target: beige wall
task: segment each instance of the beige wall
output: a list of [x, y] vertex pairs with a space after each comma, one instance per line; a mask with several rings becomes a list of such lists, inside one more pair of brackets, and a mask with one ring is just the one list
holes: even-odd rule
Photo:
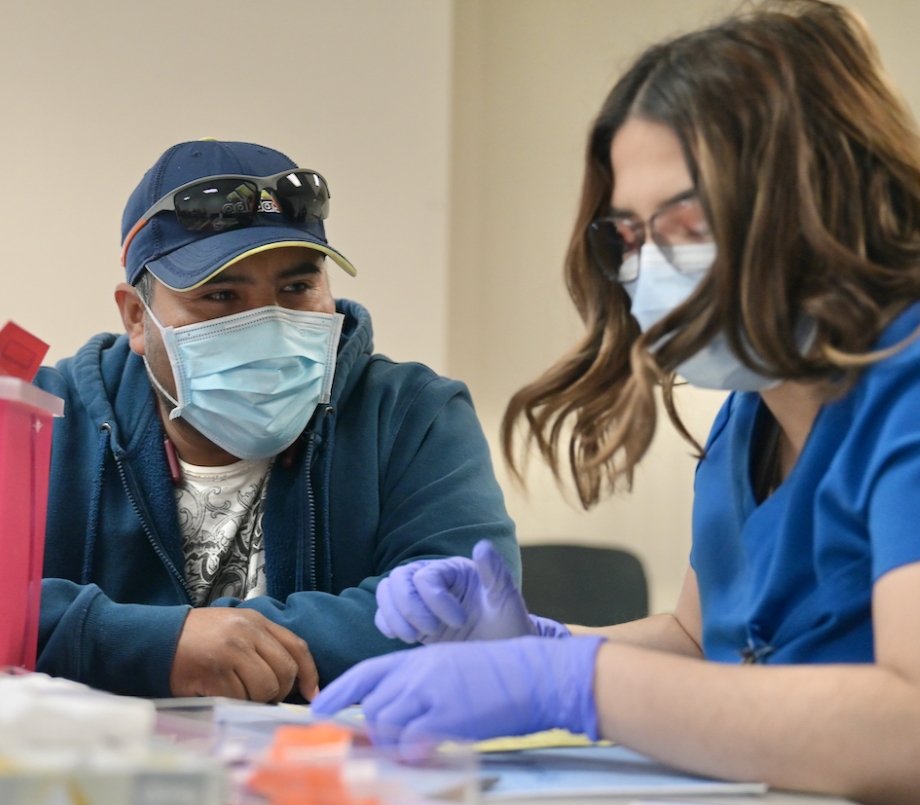
[[[0, 161], [10, 200], [0, 220], [2, 252], [0, 317], [13, 318], [52, 344], [51, 359], [69, 355], [94, 332], [120, 328], [111, 292], [123, 275], [118, 263], [121, 215], [128, 194], [160, 154], [173, 143], [205, 136], [261, 142], [279, 149], [303, 166], [318, 169], [330, 181], [333, 207], [326, 234], [360, 269], [357, 280], [332, 267], [333, 292], [365, 302], [373, 313], [379, 347], [401, 359], [416, 358], [444, 370], [446, 347], [446, 213], [449, 152], [451, 9], [450, 0], [345, 0], [274, 0], [268, 4], [241, 0], [159, 0], [155, 2], [36, 0], [30, 3], [7, 0], [0, 21]], [[54, 213], [54, 224], [44, 221], [40, 209]]]
[[[495, 444], [501, 412], [513, 391], [534, 378], [574, 342], [580, 326], [563, 288], [561, 266], [580, 187], [582, 154], [589, 123], [618, 74], [647, 44], [714, 19], [738, 4], [700, 0], [456, 0], [455, 11], [454, 150], [451, 223], [449, 368], [469, 383], [498, 461]], [[687, 562], [694, 462], [687, 447], [665, 422], [635, 480], [634, 493], [616, 497], [587, 514], [564, 502], [546, 473], [533, 461], [529, 499], [502, 477], [522, 543], [566, 538], [585, 543], [628, 546], [643, 558], [651, 581], [653, 609], [660, 611], [673, 606]], [[915, 36], [920, 28], [920, 3], [915, 0], [854, 0], [878, 39], [884, 60], [916, 110], [920, 110], [920, 66]], [[680, 407], [693, 433], [702, 440], [724, 395], [683, 389]]]
[[[68, 3], [60, 0], [8, 1], [0, 25], [0, 159], [10, 201], [0, 220], [0, 321], [11, 317], [52, 343], [52, 360], [71, 353], [95, 331], [120, 328], [110, 291], [122, 275], [118, 260], [120, 215], [128, 194], [155, 158], [173, 142], [205, 136], [261, 141], [326, 174], [333, 191], [329, 238], [360, 267], [357, 280], [333, 272], [334, 292], [364, 302], [374, 314], [378, 348], [399, 359], [418, 359], [468, 381], [492, 443], [509, 394], [547, 367], [580, 331], [561, 282], [561, 261], [576, 203], [583, 144], [589, 121], [621, 69], [640, 49], [663, 36], [711, 20], [734, 3], [700, 0], [280, 0], [269, 3], [233, 0]], [[687, 559], [693, 465], [688, 448], [663, 426], [630, 496], [620, 496], [587, 514], [567, 505], [538, 466], [533, 468], [529, 501], [501, 476], [523, 542], [562, 538], [630, 546], [646, 561], [657, 611], [672, 606]], [[920, 25], [920, 4], [914, 0], [855, 0], [880, 42], [883, 57], [916, 110], [920, 108], [920, 83], [915, 42]], [[682, 401], [693, 432], [703, 438], [722, 395], [687, 390]], [[40, 213], [53, 198], [55, 222]]]

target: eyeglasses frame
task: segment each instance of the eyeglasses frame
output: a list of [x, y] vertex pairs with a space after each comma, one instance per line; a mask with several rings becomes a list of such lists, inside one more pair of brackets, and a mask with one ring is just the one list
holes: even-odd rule
[[[627, 225], [635, 234], [637, 246], [634, 250], [637, 254], [648, 241], [648, 233], [651, 233], [651, 240], [661, 249], [669, 263], [674, 264], [668, 254], [673, 246], [656, 231], [655, 222], [660, 216], [678, 206], [693, 202], [700, 203], [698, 192], [694, 187], [666, 201], [646, 222], [634, 216], [620, 215], [609, 215], [592, 220], [586, 232], [586, 242], [587, 250], [605, 277], [621, 285], [638, 279], [639, 267], [637, 259], [636, 275], [628, 279], [621, 278], [619, 269], [625, 260], [621, 257], [619, 266], [613, 271], [596, 256], [596, 250], [591, 244], [590, 230], [598, 231], [598, 225], [610, 222], [622, 242], [624, 240], [620, 234], [618, 223]], [[675, 265], [676, 270], [681, 271], [680, 267]]]

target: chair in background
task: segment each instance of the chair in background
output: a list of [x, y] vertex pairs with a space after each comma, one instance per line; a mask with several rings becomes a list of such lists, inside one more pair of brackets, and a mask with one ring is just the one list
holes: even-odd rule
[[522, 594], [530, 612], [565, 623], [593, 626], [604, 626], [633, 620], [647, 616], [649, 608], [647, 582], [642, 564], [636, 556], [625, 550], [567, 544], [521, 545], [523, 576]]

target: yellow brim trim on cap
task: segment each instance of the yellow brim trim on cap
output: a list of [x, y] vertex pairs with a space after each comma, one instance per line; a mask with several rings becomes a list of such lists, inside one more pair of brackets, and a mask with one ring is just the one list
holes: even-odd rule
[[230, 260], [211, 274], [193, 285], [186, 288], [176, 288], [156, 278], [169, 288], [180, 293], [193, 290], [205, 284], [231, 266], [248, 257], [259, 253], [283, 247], [301, 247], [321, 252], [329, 257], [351, 276], [357, 276], [357, 270], [346, 258], [329, 248], [318, 244], [297, 240], [299, 241], [279, 241], [257, 247], [247, 251]]

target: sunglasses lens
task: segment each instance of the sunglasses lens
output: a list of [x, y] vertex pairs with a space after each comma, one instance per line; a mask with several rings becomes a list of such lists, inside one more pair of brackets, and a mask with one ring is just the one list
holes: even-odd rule
[[252, 224], [257, 211], [260, 195], [258, 187], [255, 183], [237, 178], [205, 180], [178, 193], [174, 199], [175, 213], [181, 225], [190, 231], [219, 233], [240, 226]]
[[303, 223], [326, 219], [329, 213], [329, 191], [324, 181], [318, 174], [308, 171], [293, 171], [277, 180], [274, 192], [275, 197], [282, 212], [287, 219], [295, 223]]

